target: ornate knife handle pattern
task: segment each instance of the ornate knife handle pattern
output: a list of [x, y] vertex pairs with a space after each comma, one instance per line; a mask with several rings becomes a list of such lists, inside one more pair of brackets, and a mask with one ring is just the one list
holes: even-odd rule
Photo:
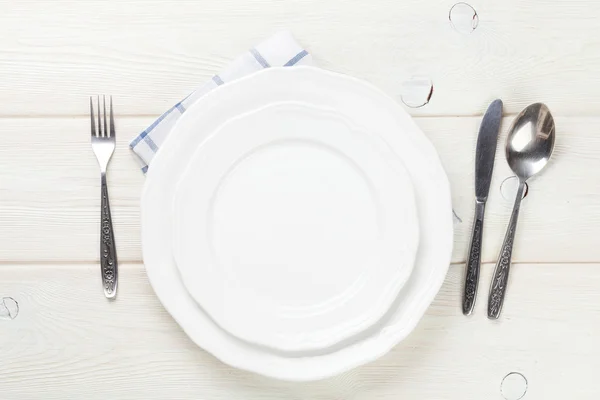
[[480, 272], [481, 250], [483, 227], [483, 222], [485, 203], [478, 201], [476, 204], [475, 217], [471, 242], [467, 259], [462, 309], [464, 315], [470, 315], [474, 308], [477, 291]]
[[111, 216], [108, 192], [105, 174], [102, 174], [101, 193], [101, 229], [100, 252], [100, 259], [102, 279], [105, 294], [107, 298], [116, 298], [118, 279], [118, 263]]
[[525, 186], [525, 183], [521, 181], [517, 193], [513, 210], [509, 224], [494, 273], [491, 284], [488, 302], [488, 318], [493, 319], [498, 319], [502, 308], [506, 292], [510, 269], [512, 256], [515, 233], [522, 199]]

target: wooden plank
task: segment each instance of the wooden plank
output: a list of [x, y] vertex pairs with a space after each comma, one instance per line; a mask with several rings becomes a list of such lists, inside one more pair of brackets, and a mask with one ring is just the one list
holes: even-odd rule
[[[100, 211], [100, 171], [90, 143], [89, 118], [25, 118], [21, 119], [0, 119], [0, 130], [2, 137], [0, 144], [0, 220], [2, 224], [0, 231], [0, 241], [8, 245], [0, 246], [0, 260], [28, 261], [32, 260], [47, 261], [90, 261], [99, 259]], [[135, 119], [117, 118], [117, 146], [108, 170], [109, 195], [114, 222], [119, 261], [141, 260], [139, 225], [139, 199], [144, 178], [128, 147], [128, 143], [135, 133], [144, 129], [152, 120], [148, 118]]]
[[[4, 133], [0, 146], [0, 243], [9, 244], [0, 247], [0, 261], [53, 261], [90, 262], [98, 259], [99, 223], [99, 171], [89, 143], [89, 119], [77, 118], [0, 118], [0, 132]], [[524, 201], [517, 234], [514, 257], [519, 262], [600, 262], [600, 247], [596, 242], [600, 234], [600, 185], [593, 184], [600, 179], [600, 138], [595, 134], [600, 118], [571, 118], [558, 116], [557, 121], [557, 140], [555, 154], [550, 164], [541, 176], [532, 180], [528, 197]], [[480, 117], [448, 118], [416, 118], [417, 122], [436, 146], [451, 181], [455, 211], [462, 221], [455, 224], [454, 262], [464, 262], [471, 226], [473, 207], [473, 177], [475, 144]], [[119, 144], [109, 168], [109, 183], [119, 256], [122, 261], [140, 261], [139, 198], [144, 179], [127, 146], [128, 140], [154, 120], [150, 117], [136, 118], [118, 116], [117, 123]], [[504, 139], [511, 117], [504, 119], [486, 216], [483, 257], [486, 262], [495, 262], [511, 210], [513, 198], [504, 199], [500, 193], [501, 182], [512, 175], [504, 159]]]
[[485, 314], [487, 288], [493, 265], [483, 267], [481, 289], [475, 314], [467, 318], [460, 313], [459, 300], [462, 266], [453, 266], [442, 289], [426, 315], [409, 338], [380, 360], [337, 377], [314, 383], [295, 384], [275, 381], [227, 367], [193, 344], [159, 304], [140, 265], [123, 265], [119, 298], [111, 303], [102, 296], [97, 265], [3, 266], [0, 282], [0, 298], [11, 297], [18, 302], [19, 312], [15, 319], [0, 319], [0, 378], [3, 400], [43, 398], [47, 400], [71, 398], [102, 399], [110, 398], [149, 399], [339, 399], [501, 399], [500, 388], [503, 377], [513, 371], [523, 374], [528, 381], [527, 399], [538, 400], [565, 399], [577, 392], [577, 399], [596, 399], [600, 394], [600, 384], [594, 375], [600, 366], [600, 349], [597, 345], [598, 322], [600, 318], [600, 264], [516, 264], [513, 269], [505, 308], [500, 321], [489, 321]]
[[449, 23], [449, 11], [457, 0], [419, 1], [374, 0], [366, 8], [362, 0], [314, 0], [287, 2], [249, 0], [244, 2], [229, 0], [180, 0], [176, 6], [164, 1], [129, 0], [116, 2], [53, 0], [51, 13], [44, 1], [0, 1], [0, 37], [4, 38], [0, 52], [0, 115], [85, 115], [87, 96], [101, 92], [115, 95], [122, 113], [132, 115], [161, 113], [215, 73], [240, 53], [279, 30], [288, 29], [311, 51], [320, 66], [371, 81], [400, 101], [404, 81], [414, 75], [432, 78], [435, 89], [431, 103], [421, 109], [409, 109], [415, 115], [472, 115], [483, 112], [488, 102], [496, 97], [503, 97], [508, 112], [515, 113], [533, 101], [545, 101], [556, 114], [595, 115], [600, 93], [600, 79], [596, 71], [600, 69], [600, 29], [595, 18], [600, 12], [600, 3], [581, 0], [558, 2], [552, 0], [484, 2], [473, 1], [480, 23], [471, 34], [459, 34]]

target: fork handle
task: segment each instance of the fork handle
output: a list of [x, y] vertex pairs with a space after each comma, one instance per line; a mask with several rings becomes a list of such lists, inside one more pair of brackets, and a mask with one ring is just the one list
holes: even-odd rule
[[105, 296], [110, 299], [115, 298], [117, 293], [118, 277], [118, 263], [111, 216], [109, 198], [105, 172], [102, 172], [101, 179], [101, 207], [100, 260], [102, 280]]

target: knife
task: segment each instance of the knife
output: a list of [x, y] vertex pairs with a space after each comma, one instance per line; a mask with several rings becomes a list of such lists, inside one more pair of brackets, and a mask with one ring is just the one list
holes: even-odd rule
[[475, 165], [475, 188], [476, 202], [472, 236], [467, 258], [465, 280], [462, 305], [463, 315], [470, 315], [474, 308], [480, 272], [483, 225], [486, 201], [488, 196], [494, 163], [498, 136], [502, 117], [502, 101], [498, 99], [490, 104], [482, 120], [477, 141]]

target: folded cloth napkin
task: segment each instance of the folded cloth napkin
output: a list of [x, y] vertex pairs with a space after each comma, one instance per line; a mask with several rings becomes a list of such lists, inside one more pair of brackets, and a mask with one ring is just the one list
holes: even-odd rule
[[237, 58], [224, 70], [209, 81], [194, 91], [184, 99], [169, 109], [147, 128], [131, 141], [130, 146], [140, 163], [145, 174], [154, 156], [179, 118], [191, 104], [218, 86], [268, 67], [277, 66], [312, 65], [312, 56], [297, 43], [289, 32], [280, 32], [271, 37]]

